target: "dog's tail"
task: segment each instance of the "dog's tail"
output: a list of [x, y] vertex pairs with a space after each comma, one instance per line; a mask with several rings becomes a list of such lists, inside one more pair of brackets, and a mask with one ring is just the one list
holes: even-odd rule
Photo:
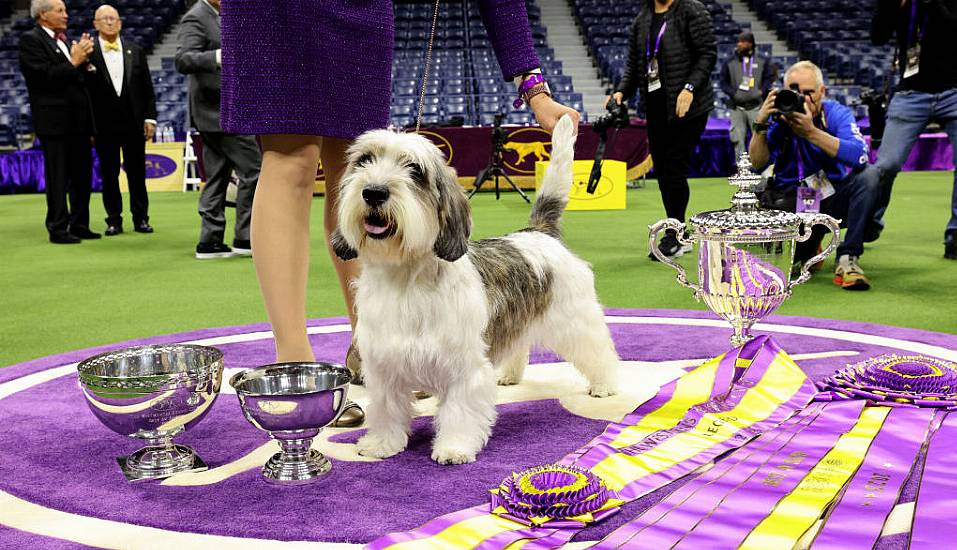
[[565, 115], [560, 119], [553, 132], [551, 158], [530, 214], [529, 229], [543, 232], [556, 238], [560, 238], [561, 234], [559, 222], [562, 214], [568, 202], [568, 196], [573, 180], [574, 147], [576, 140], [576, 130], [569, 115]]

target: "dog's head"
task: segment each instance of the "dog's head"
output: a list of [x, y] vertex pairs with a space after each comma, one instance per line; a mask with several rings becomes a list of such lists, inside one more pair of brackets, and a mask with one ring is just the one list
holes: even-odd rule
[[345, 261], [362, 255], [363, 261], [401, 263], [430, 253], [444, 260], [454, 261], [466, 253], [471, 229], [470, 208], [462, 188], [457, 182], [454, 170], [447, 166], [443, 154], [430, 140], [417, 134], [375, 130], [361, 135], [348, 151], [349, 163], [340, 185], [338, 212], [338, 229], [332, 234], [332, 245], [337, 255]]

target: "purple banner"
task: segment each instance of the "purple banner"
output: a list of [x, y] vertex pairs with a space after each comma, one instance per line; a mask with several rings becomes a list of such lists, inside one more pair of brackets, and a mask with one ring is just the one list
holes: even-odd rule
[[[734, 547], [741, 543], [758, 524], [770, 514], [776, 504], [796, 487], [807, 474], [831, 449], [842, 435], [855, 425], [863, 409], [864, 401], [830, 403], [809, 429], [798, 434], [774, 456], [759, 456], [750, 460], [752, 468], [741, 470], [746, 474], [742, 480], [735, 476], [720, 480], [710, 492], [714, 494], [725, 493], [713, 510], [696, 509], [694, 514], [698, 519], [705, 515], [680, 542], [675, 548], [703, 548], [713, 545], [717, 547]], [[764, 463], [758, 463], [764, 457]]]
[[911, 549], [933, 549], [952, 548], [954, 544], [954, 535], [957, 530], [957, 517], [954, 513], [957, 508], [957, 468], [957, 415], [949, 413], [939, 428], [933, 435], [928, 449], [915, 508], [915, 514], [911, 536]]
[[849, 483], [840, 500], [832, 510], [823, 528], [812, 545], [813, 550], [867, 550], [872, 548], [878, 539], [887, 518], [897, 501], [902, 487], [912, 468], [927, 434], [935, 413], [932, 409], [897, 408], [890, 411], [882, 429], [872, 443], [863, 463]]
[[[607, 550], [636, 543], [633, 539], [641, 533], [641, 542], [669, 548], [680, 540], [684, 533], [692, 528], [698, 519], [692, 514], [671, 514], [693, 497], [695, 506], [707, 506], [707, 493], [711, 486], [725, 479], [733, 470], [744, 472], [750, 459], [770, 456], [782, 448], [798, 433], [802, 432], [821, 412], [823, 405], [816, 404], [761, 436], [680, 488], [636, 519], [614, 531], [592, 548]], [[667, 524], [655, 524], [667, 516]]]

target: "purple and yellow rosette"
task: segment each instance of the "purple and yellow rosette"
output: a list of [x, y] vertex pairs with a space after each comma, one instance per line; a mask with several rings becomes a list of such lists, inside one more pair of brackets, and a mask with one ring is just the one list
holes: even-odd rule
[[575, 466], [552, 464], [512, 473], [503, 480], [499, 487], [491, 490], [490, 509], [491, 513], [534, 527], [562, 528], [567, 527], [578, 528], [590, 523], [599, 521], [618, 511], [624, 501], [615, 498], [615, 493], [605, 485], [602, 479], [589, 471]]
[[864, 399], [886, 406], [910, 406], [953, 409], [957, 408], [957, 363], [919, 355], [885, 354], [850, 365], [824, 380], [821, 385], [836, 399]]

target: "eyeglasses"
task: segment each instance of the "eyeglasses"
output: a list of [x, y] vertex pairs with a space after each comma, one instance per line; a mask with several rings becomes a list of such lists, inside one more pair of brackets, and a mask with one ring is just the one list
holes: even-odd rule
[[119, 21], [120, 19], [117, 17], [110, 16], [106, 16], [104, 17], [97, 18], [94, 20], [98, 21], [102, 21], [106, 23], [114, 23]]

